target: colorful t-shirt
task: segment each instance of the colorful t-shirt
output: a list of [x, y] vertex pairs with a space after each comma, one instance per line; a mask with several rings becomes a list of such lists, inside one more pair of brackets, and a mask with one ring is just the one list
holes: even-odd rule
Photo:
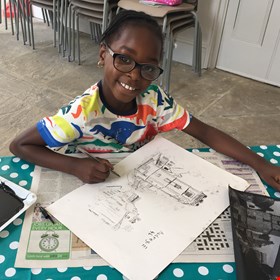
[[184, 108], [177, 104], [173, 98], [156, 85], [150, 85], [143, 93], [136, 97], [137, 112], [130, 115], [118, 115], [109, 110], [103, 97], [102, 90], [102, 83], [100, 82], [92, 86], [81, 95], [77, 97], [67, 105], [61, 108], [56, 115], [44, 118], [37, 123], [37, 128], [47, 145], [52, 148], [57, 148], [68, 144], [68, 149], [74, 153], [76, 145], [82, 145], [88, 152], [129, 152], [134, 151], [153, 139], [158, 133], [169, 131], [173, 129], [183, 130], [189, 124], [190, 120], [190, 115]]

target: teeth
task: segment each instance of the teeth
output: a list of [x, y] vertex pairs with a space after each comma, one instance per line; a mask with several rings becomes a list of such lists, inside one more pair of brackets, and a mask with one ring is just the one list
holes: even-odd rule
[[121, 82], [121, 85], [126, 89], [130, 90], [131, 91], [135, 90], [135, 88], [131, 87], [128, 85]]

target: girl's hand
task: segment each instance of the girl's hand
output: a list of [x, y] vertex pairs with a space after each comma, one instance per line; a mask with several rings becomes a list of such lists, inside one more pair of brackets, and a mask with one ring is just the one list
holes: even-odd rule
[[96, 161], [90, 158], [79, 158], [75, 163], [73, 175], [74, 175], [80, 179], [85, 183], [96, 183], [103, 182], [107, 179], [110, 174], [110, 172], [113, 168], [112, 164], [107, 160], [99, 158], [98, 157], [98, 161]]
[[261, 168], [257, 170], [258, 173], [261, 178], [269, 185], [278, 191], [280, 191], [280, 167], [273, 165], [268, 162], [266, 162]]

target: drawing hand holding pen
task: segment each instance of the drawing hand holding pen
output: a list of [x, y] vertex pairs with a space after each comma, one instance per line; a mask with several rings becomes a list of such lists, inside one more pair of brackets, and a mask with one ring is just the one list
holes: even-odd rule
[[[86, 155], [90, 158], [98, 162], [98, 163], [102, 163], [101, 162], [98, 158], [95, 157], [91, 154], [81, 147], [78, 146], [77, 149], [81, 152]], [[113, 170], [111, 168], [110, 172], [114, 174], [119, 177], [121, 176]]]

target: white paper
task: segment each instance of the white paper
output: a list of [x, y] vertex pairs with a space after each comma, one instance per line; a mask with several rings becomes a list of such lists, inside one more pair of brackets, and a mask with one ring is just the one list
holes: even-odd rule
[[170, 263], [229, 205], [228, 194], [228, 186], [244, 191], [248, 186], [246, 181], [221, 169], [168, 141], [160, 137], [156, 137], [153, 141], [132, 154], [115, 166], [114, 170], [122, 176], [118, 179], [112, 174], [105, 183], [91, 185], [87, 184], [75, 190], [48, 207], [47, 210], [108, 262], [131, 280], [152, 279]]

